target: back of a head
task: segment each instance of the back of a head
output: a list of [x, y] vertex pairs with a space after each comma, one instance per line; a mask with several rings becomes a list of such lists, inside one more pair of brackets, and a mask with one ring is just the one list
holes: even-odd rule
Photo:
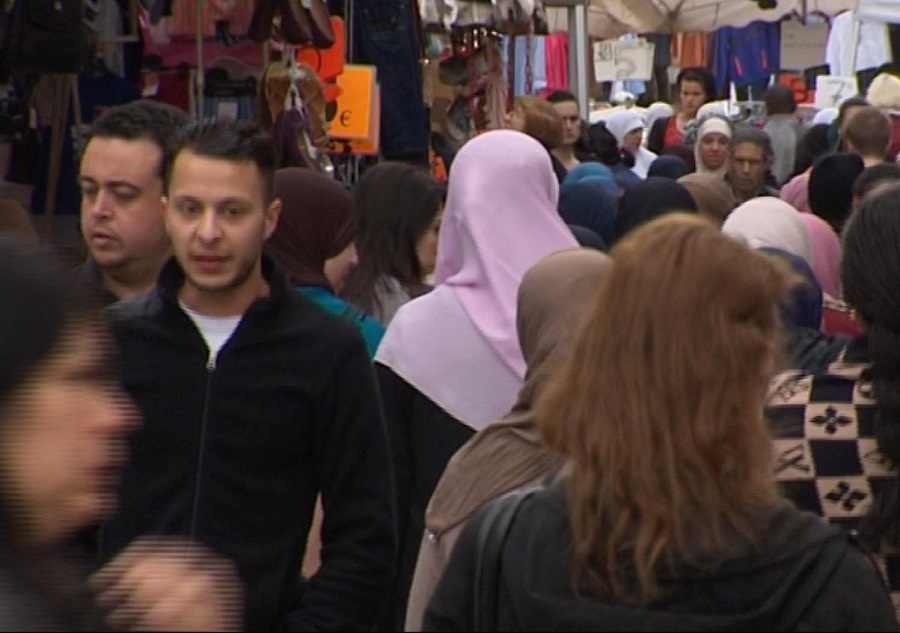
[[659, 153], [659, 157], [666, 156], [674, 156], [683, 160], [689, 169], [688, 173], [693, 173], [696, 169], [696, 160], [693, 148], [690, 147], [684, 144], [677, 144], [664, 147]]
[[883, 158], [887, 156], [892, 141], [892, 126], [889, 117], [875, 107], [866, 106], [853, 113], [844, 126], [844, 140], [850, 144], [852, 150], [863, 156]]
[[638, 227], [663, 215], [671, 213], [696, 211], [696, 202], [689, 192], [683, 186], [668, 178], [651, 177], [628, 188], [620, 200], [618, 213], [615, 222], [615, 240], [620, 240]]
[[866, 95], [866, 99], [872, 107], [888, 110], [896, 110], [900, 109], [900, 78], [890, 73], [881, 73], [873, 79], [868, 88]]
[[858, 154], [842, 153], [833, 153], [821, 157], [814, 166], [809, 179], [808, 196], [810, 210], [830, 224], [839, 235], [842, 231], [845, 223], [852, 212], [853, 194], [853, 184], [857, 178], [865, 169], [862, 158]]
[[773, 84], [768, 90], [766, 94], [765, 101], [766, 111], [769, 116], [781, 114], [792, 114], [796, 112], [797, 106], [793, 90], [788, 86], [781, 84]]
[[88, 141], [93, 138], [115, 139], [128, 141], [147, 140], [156, 144], [163, 153], [159, 168], [160, 177], [164, 179], [178, 146], [177, 140], [182, 130], [190, 121], [190, 117], [183, 111], [173, 106], [152, 100], [139, 100], [133, 102], [112, 107], [99, 116], [91, 126]]
[[275, 198], [274, 187], [274, 179], [276, 168], [275, 148], [271, 138], [254, 122], [223, 119], [210, 122], [203, 121], [192, 123], [184, 127], [179, 135], [167, 177], [167, 183], [171, 176], [172, 168], [181, 154], [187, 152], [200, 157], [239, 163], [251, 163], [257, 168], [261, 181], [265, 206], [269, 205]]
[[678, 179], [678, 183], [685, 187], [694, 199], [696, 203], [698, 215], [707, 218], [717, 227], [721, 227], [729, 215], [738, 205], [737, 200], [732, 189], [720, 178], [711, 174], [689, 174]]
[[864, 199], [871, 192], [882, 185], [895, 181], [900, 180], [900, 166], [895, 163], [883, 163], [866, 168], [855, 180], [853, 184], [853, 197], [860, 200]]
[[85, 326], [94, 321], [100, 324], [101, 310], [93, 295], [79, 284], [48, 249], [14, 235], [0, 236], [0, 295], [4, 298], [0, 305], [0, 378], [0, 405], [4, 402], [29, 375], [32, 369], [51, 354], [59, 351], [64, 336], [79, 326]]
[[[770, 439], [761, 408], [779, 329], [776, 305], [785, 292], [785, 273], [771, 260], [721, 233], [704, 220], [683, 214], [659, 219], [637, 230], [613, 249], [614, 262], [578, 332], [568, 361], [550, 381], [538, 403], [537, 418], [548, 446], [570, 459], [571, 469], [567, 480], [577, 580], [589, 580], [601, 596], [640, 602], [658, 597], [657, 565], [671, 554], [675, 560], [690, 560], [692, 555], [723, 561], [736, 538], [755, 539], [758, 535], [757, 520], [770, 511], [778, 498], [770, 471]], [[635, 572], [638, 585], [627, 579]]]
[[689, 165], [680, 157], [672, 155], [660, 156], [652, 162], [648, 171], [648, 177], [659, 177], [668, 178], [672, 180], [677, 180], [691, 172]]
[[518, 291], [517, 302], [517, 327], [521, 348], [531, 374], [551, 356], [560, 357], [561, 348], [567, 348], [574, 335], [573, 323], [578, 322], [592, 303], [602, 281], [611, 269], [612, 261], [607, 255], [591, 248], [573, 248], [552, 253], [537, 263], [524, 275]]
[[562, 145], [564, 140], [564, 121], [552, 104], [542, 99], [535, 97], [526, 96], [517, 99], [515, 107], [520, 108], [524, 117], [524, 125], [522, 132], [534, 138], [548, 150], [556, 149]]
[[393, 277], [413, 296], [424, 291], [423, 276], [416, 253], [416, 242], [428, 229], [439, 213], [446, 193], [446, 187], [434, 179], [427, 171], [405, 163], [383, 162], [366, 170], [352, 191], [358, 222], [357, 244], [359, 263], [351, 272], [343, 293], [346, 298], [365, 311], [376, 310], [375, 283], [381, 277]]
[[798, 175], [803, 173], [810, 169], [819, 158], [831, 151], [829, 136], [830, 125], [826, 124], [819, 124], [809, 128], [798, 143], [793, 174]]
[[[900, 359], [900, 295], [896, 288], [896, 281], [900, 276], [900, 216], [896, 202], [900, 193], [900, 184], [890, 184], [870, 195], [848, 225], [843, 238], [842, 279], [845, 299], [861, 318], [867, 337], [869, 358], [872, 362], [873, 391], [878, 407], [875, 429], [879, 450], [893, 468], [900, 463]], [[892, 546], [900, 545], [900, 503], [896, 488], [875, 503], [866, 532], [878, 542], [885, 538]]]

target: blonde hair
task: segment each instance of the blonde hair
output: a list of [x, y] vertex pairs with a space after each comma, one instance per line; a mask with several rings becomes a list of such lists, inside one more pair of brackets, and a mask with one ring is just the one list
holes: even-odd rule
[[548, 150], [556, 149], [564, 143], [564, 121], [553, 105], [546, 101], [536, 97], [526, 96], [517, 98], [514, 103], [514, 110], [520, 111], [524, 120], [522, 132], [530, 136], [542, 144]]
[[660, 562], [718, 563], [727, 559], [728, 545], [738, 536], [755, 543], [760, 521], [768, 516], [778, 498], [771, 468], [769, 434], [762, 409], [768, 375], [772, 372], [779, 328], [776, 303], [784, 294], [787, 281], [781, 269], [771, 259], [718, 232], [707, 220], [675, 213], [647, 224], [623, 240], [612, 252], [613, 265], [583, 323], [567, 362], [547, 385], [537, 404], [537, 418], [547, 445], [570, 460], [564, 481], [567, 487], [577, 588], [586, 580], [600, 598], [645, 604], [659, 597]]

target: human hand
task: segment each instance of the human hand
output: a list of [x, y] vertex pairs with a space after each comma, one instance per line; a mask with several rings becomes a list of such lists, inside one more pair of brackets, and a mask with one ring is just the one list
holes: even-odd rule
[[110, 626], [123, 630], [190, 631], [235, 631], [241, 629], [243, 610], [243, 590], [233, 562], [209, 551], [194, 541], [173, 537], [144, 537], [136, 541], [91, 578], [91, 585], [98, 595], [98, 601]]

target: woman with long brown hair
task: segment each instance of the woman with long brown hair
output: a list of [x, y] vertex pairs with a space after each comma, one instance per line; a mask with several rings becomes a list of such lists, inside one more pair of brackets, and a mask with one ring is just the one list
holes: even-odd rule
[[[874, 567], [843, 533], [798, 510], [779, 496], [772, 472], [771, 441], [763, 414], [767, 383], [776, 363], [779, 326], [777, 303], [788, 287], [788, 275], [775, 261], [724, 235], [700, 218], [675, 214], [650, 223], [627, 237], [612, 252], [614, 263], [576, 337], [573, 353], [539, 398], [536, 413], [546, 443], [568, 461], [554, 484], [520, 498], [501, 545], [485, 538], [498, 505], [489, 506], [463, 531], [425, 617], [425, 630], [476, 630], [488, 612], [499, 630], [866, 630], [895, 628], [891, 603]], [[475, 596], [473, 585], [483, 589], [495, 577], [496, 592]], [[497, 503], [512, 504], [516, 496]]]

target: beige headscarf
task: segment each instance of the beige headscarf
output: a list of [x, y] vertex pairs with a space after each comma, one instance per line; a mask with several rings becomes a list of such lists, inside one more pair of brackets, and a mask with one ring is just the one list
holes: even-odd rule
[[679, 178], [678, 183], [684, 186], [695, 200], [698, 214], [711, 221], [720, 228], [730, 213], [739, 205], [732, 190], [720, 177], [710, 174], [692, 173]]
[[426, 514], [426, 528], [439, 533], [447, 531], [470, 517], [478, 508], [501, 495], [545, 476], [553, 470], [555, 462], [543, 447], [532, 409], [538, 393], [547, 379], [560, 365], [577, 329], [575, 325], [596, 297], [600, 283], [611, 268], [612, 259], [594, 249], [566, 249], [547, 256], [525, 274], [518, 293], [517, 324], [519, 340], [528, 368], [524, 384], [510, 413], [471, 438], [451, 459], [435, 491]]
[[22, 204], [12, 199], [0, 199], [0, 233], [16, 233], [22, 236], [33, 239], [37, 239], [37, 235], [30, 216]]

